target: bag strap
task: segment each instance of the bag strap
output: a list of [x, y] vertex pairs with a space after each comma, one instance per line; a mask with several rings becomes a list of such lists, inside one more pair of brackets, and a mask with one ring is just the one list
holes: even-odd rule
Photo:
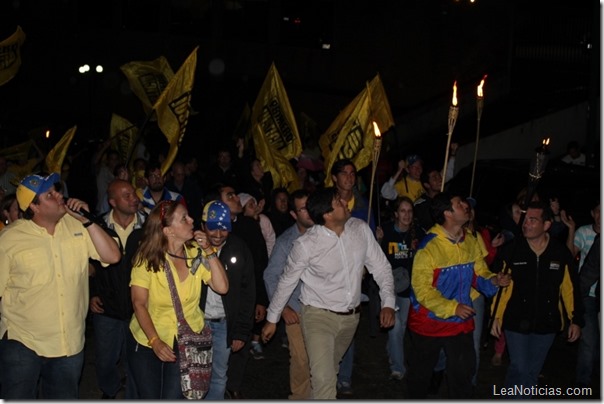
[[188, 324], [185, 319], [181, 302], [178, 293], [173, 275], [169, 265], [167, 261], [164, 261], [164, 268], [167, 278], [170, 292], [178, 323], [178, 328], [183, 327]]

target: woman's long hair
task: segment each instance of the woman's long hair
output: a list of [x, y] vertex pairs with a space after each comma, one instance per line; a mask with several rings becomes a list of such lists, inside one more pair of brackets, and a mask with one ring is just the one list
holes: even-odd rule
[[156, 272], [160, 271], [165, 260], [165, 253], [168, 248], [168, 241], [163, 232], [163, 228], [169, 226], [172, 222], [175, 210], [178, 204], [176, 201], [160, 201], [150, 213], [145, 222], [142, 238], [139, 246], [132, 261], [134, 266], [143, 265], [146, 261], [147, 271], [151, 271]]

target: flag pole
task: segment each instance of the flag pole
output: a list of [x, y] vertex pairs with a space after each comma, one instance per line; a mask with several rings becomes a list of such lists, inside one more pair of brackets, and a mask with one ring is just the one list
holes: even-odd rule
[[370, 182], [369, 201], [369, 206], [368, 210], [367, 223], [370, 223], [370, 218], [371, 214], [375, 176], [380, 153], [382, 140], [380, 132], [376, 122], [373, 120], [374, 136], [373, 152], [372, 165], [372, 169]]

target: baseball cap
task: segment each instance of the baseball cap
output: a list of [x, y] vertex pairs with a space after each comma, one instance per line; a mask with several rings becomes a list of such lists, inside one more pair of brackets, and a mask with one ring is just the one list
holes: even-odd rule
[[407, 155], [406, 159], [408, 166], [410, 166], [414, 164], [415, 162], [420, 161], [418, 162], [423, 162], [422, 158], [418, 155], [416, 154], [412, 154], [408, 156]]
[[477, 202], [475, 198], [471, 197], [467, 197], [466, 200], [468, 204], [469, 204], [472, 209], [475, 209], [477, 204]]
[[219, 229], [231, 232], [231, 215], [230, 210], [224, 203], [214, 200], [207, 203], [204, 207], [202, 215], [202, 220], [208, 230], [217, 230]]
[[240, 200], [242, 207], [246, 207], [245, 206], [252, 198], [257, 204], [256, 198], [255, 198], [251, 195], [247, 193], [239, 193], [238, 196]]
[[21, 210], [25, 212], [36, 196], [46, 192], [53, 188], [54, 184], [61, 181], [59, 173], [53, 173], [45, 177], [35, 174], [25, 177], [19, 184], [16, 190], [16, 199]]

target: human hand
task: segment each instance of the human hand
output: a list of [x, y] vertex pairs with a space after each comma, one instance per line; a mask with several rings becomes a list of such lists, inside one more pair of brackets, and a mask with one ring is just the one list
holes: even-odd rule
[[467, 305], [463, 304], [459, 303], [461, 304], [458, 304], [455, 310], [455, 315], [465, 320], [476, 314], [475, 310], [471, 307]]
[[567, 214], [565, 210], [561, 210], [560, 212], [560, 216], [561, 220], [570, 230], [574, 230], [576, 228], [576, 224], [571, 216]]
[[288, 306], [286, 306], [283, 311], [282, 313], [282, 317], [286, 325], [298, 324], [300, 322], [299, 318], [298, 313]]
[[170, 346], [169, 346], [164, 342], [158, 338], [153, 341], [153, 342], [151, 347], [156, 356], [163, 362], [176, 362], [176, 357], [173, 351]]
[[383, 239], [384, 235], [383, 228], [382, 230], [381, 226], [377, 226], [376, 229], [376, 238], [379, 242], [380, 241]]
[[273, 336], [276, 330], [276, 323], [272, 323], [268, 321], [267, 321], [263, 327], [262, 330], [261, 335], [262, 341], [266, 344]]
[[195, 230], [194, 233], [194, 238], [198, 243], [200, 247], [204, 250], [209, 249], [211, 246], [207, 236], [206, 233], [200, 230]]
[[500, 271], [497, 275], [491, 278], [494, 285], [501, 287], [508, 287], [511, 282], [511, 275], [509, 274], [505, 274], [501, 272]]
[[381, 309], [380, 314], [380, 327], [385, 328], [389, 328], [393, 326], [395, 322], [395, 312], [393, 308], [387, 307], [385, 307]]
[[568, 340], [569, 342], [573, 342], [579, 339], [581, 335], [581, 329], [578, 325], [574, 324], [569, 325], [568, 334]]
[[407, 163], [405, 159], [403, 159], [398, 162], [398, 170], [400, 171], [404, 170], [407, 166]]
[[231, 345], [231, 350], [232, 352], [236, 352], [240, 350], [244, 347], [245, 343], [245, 341], [240, 340], [236, 340], [234, 339]]
[[91, 312], [98, 314], [104, 313], [103, 304], [103, 303], [100, 297], [96, 296], [95, 296], [90, 299], [90, 303], [89, 304]]
[[505, 238], [502, 233], [499, 233], [492, 239], [491, 244], [493, 247], [497, 248], [504, 244], [505, 240]]
[[491, 335], [496, 336], [494, 337], [499, 338], [501, 335], [501, 326], [499, 320], [500, 319], [495, 318], [493, 321], [492, 326], [490, 331]]

